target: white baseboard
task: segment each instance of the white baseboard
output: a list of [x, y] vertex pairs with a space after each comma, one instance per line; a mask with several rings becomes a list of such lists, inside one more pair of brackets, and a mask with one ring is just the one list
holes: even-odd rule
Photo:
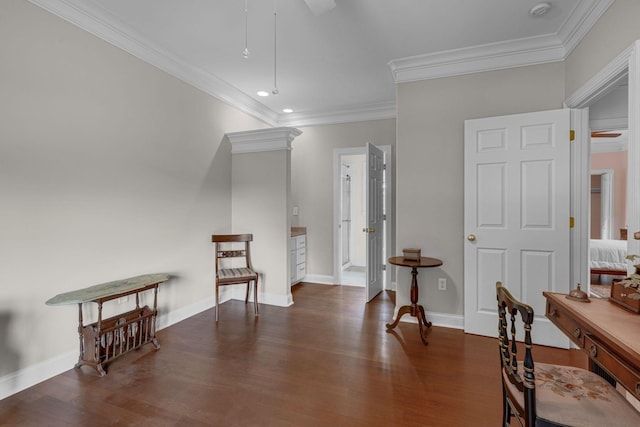
[[331, 285], [335, 285], [336, 283], [333, 276], [328, 275], [308, 274], [302, 279], [302, 281], [310, 283], [319, 284]]
[[[157, 330], [163, 329], [195, 315], [214, 307], [215, 303], [214, 297], [213, 296], [197, 302], [184, 307], [179, 308], [170, 312], [164, 314], [160, 312], [157, 319]], [[221, 293], [221, 303], [230, 299]]]
[[68, 370], [75, 365], [78, 359], [78, 351], [76, 350], [63, 353], [55, 357], [19, 370], [4, 376], [0, 378], [0, 400], [10, 396]]
[[[325, 275], [307, 274], [303, 279], [303, 281], [308, 283], [330, 285], [335, 285], [336, 282], [333, 276]], [[396, 282], [392, 282], [384, 289], [394, 291], [396, 290]], [[342, 285], [345, 286], [356, 286], [361, 287], [364, 285]]]
[[[434, 326], [436, 326], [457, 329], [464, 329], [464, 317], [461, 315], [455, 315], [443, 313], [426, 312], [427, 318]], [[413, 323], [417, 323], [417, 319], [411, 316], [404, 316], [399, 320], [402, 322]]]

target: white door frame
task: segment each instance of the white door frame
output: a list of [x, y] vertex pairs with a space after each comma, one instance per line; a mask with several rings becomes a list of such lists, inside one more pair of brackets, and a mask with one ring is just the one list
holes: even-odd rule
[[[640, 197], [636, 197], [640, 192], [640, 170], [634, 166], [640, 164], [640, 93], [640, 41], [635, 41], [574, 93], [565, 100], [565, 106], [574, 109], [584, 109], [608, 93], [610, 89], [623, 79], [628, 76], [629, 103], [628, 137], [627, 216], [629, 230], [628, 251], [634, 254], [640, 253], [640, 241], [633, 240], [633, 232], [640, 231]], [[590, 136], [587, 110], [580, 110], [572, 118], [572, 126], [576, 133], [575, 142], [572, 146], [572, 215], [575, 220], [575, 227], [572, 236], [572, 287], [577, 283], [589, 283], [588, 244], [590, 219], [589, 210], [590, 148]]]
[[[360, 147], [338, 148], [334, 149], [334, 158], [333, 185], [334, 189], [333, 206], [333, 282], [340, 285], [342, 281], [341, 258], [341, 254], [342, 246], [340, 240], [340, 207], [341, 193], [340, 184], [342, 156], [366, 154], [366, 147], [364, 145]], [[391, 239], [393, 231], [391, 226], [392, 222], [392, 207], [391, 202], [393, 194], [392, 175], [392, 145], [380, 145], [378, 146], [385, 154], [385, 161], [386, 165], [385, 174], [385, 201], [384, 199], [386, 217], [384, 230], [385, 234], [385, 241], [384, 256], [388, 257], [391, 252]], [[386, 268], [384, 275], [384, 288], [389, 290], [390, 284], [390, 268]]]

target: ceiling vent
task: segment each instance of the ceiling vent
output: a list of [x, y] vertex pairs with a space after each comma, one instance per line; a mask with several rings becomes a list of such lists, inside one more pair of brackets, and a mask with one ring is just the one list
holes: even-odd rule
[[543, 2], [537, 4], [531, 8], [529, 13], [532, 17], [536, 17], [541, 16], [547, 13], [551, 8], [551, 4], [548, 2]]

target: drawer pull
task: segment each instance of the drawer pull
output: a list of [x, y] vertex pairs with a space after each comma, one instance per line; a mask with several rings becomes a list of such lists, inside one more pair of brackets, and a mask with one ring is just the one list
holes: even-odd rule
[[550, 310], [549, 315], [550, 317], [555, 318], [557, 317], [558, 313], [556, 308], [554, 308]]
[[640, 382], [638, 383], [636, 383], [635, 390], [636, 388], [636, 393], [639, 397], [640, 395]]
[[620, 296], [622, 298], [626, 298], [627, 294], [625, 293], [621, 293]]
[[590, 347], [589, 352], [590, 356], [595, 358], [597, 355], [597, 348], [596, 346], [592, 344]]
[[581, 334], [581, 330], [580, 328], [576, 328], [573, 332], [574, 337], [576, 338], [580, 338]]

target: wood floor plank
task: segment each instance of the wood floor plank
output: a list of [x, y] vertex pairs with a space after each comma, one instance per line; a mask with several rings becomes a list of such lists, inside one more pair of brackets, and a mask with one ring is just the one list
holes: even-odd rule
[[[108, 375], [102, 378], [89, 368], [73, 369], [17, 394], [0, 401], [0, 426], [116, 426], [120, 425], [169, 426], [436, 426], [499, 425], [501, 409], [498, 351], [495, 339], [465, 334], [461, 330], [433, 327], [428, 333], [429, 346], [422, 345], [416, 324], [401, 322], [393, 333], [385, 332], [385, 324], [392, 319], [395, 293], [386, 291], [367, 305], [363, 288], [304, 284], [294, 287], [294, 305], [287, 308], [261, 305], [259, 318], [254, 318], [252, 306], [239, 301], [229, 301], [221, 306], [220, 321], [216, 326], [212, 309], [156, 333], [162, 347], [157, 351], [148, 346], [117, 359], [107, 366]], [[535, 360], [586, 367], [586, 358], [582, 352], [534, 347]]]

